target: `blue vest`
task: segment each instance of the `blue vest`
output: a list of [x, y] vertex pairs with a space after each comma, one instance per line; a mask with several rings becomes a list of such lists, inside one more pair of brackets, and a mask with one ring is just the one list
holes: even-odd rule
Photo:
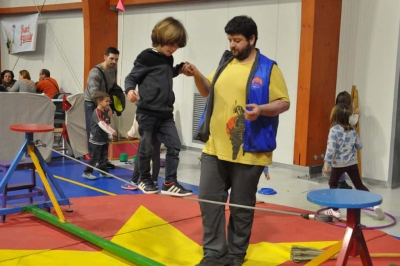
[[[252, 121], [245, 120], [245, 129], [243, 141], [243, 151], [248, 152], [268, 152], [273, 151], [276, 147], [276, 138], [278, 125], [279, 121], [278, 116], [270, 117], [260, 115], [256, 120]], [[261, 54], [258, 55], [258, 65], [253, 75], [252, 72], [247, 87], [247, 104], [252, 103], [259, 105], [261, 105], [269, 103], [269, 90], [271, 71], [276, 62], [268, 58]]]
[[[279, 119], [278, 116], [272, 117], [268, 117], [260, 115], [255, 121], [249, 121], [245, 120], [245, 129], [243, 141], [243, 152], [268, 152], [273, 151], [276, 147], [276, 137]], [[273, 65], [277, 63], [269, 59], [260, 53], [257, 48], [257, 53], [256, 60], [253, 65], [248, 80], [246, 91], [246, 103], [265, 104], [269, 103], [269, 93], [270, 77]], [[201, 117], [196, 131], [194, 137], [195, 140], [199, 140], [203, 142], [207, 142], [210, 133], [209, 130], [209, 124], [213, 110], [214, 92], [214, 85], [220, 74], [233, 58], [233, 57], [230, 51], [226, 51], [221, 59], [219, 66], [216, 71], [212, 82], [210, 86], [210, 92], [207, 98], [206, 105]]]

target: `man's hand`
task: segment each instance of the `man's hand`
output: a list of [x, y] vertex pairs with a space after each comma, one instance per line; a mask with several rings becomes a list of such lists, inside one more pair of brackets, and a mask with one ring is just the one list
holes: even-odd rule
[[128, 140], [132, 140], [135, 139], [127, 134], [126, 139]]
[[[260, 114], [260, 107], [256, 104], [247, 104], [244, 112], [245, 118], [246, 120], [253, 121], [257, 119]], [[252, 110], [247, 110], [247, 108], [249, 108]]]
[[182, 68], [182, 73], [187, 76], [194, 76], [196, 71], [197, 72], [198, 72], [197, 68], [192, 64], [188, 62], [186, 62], [184, 66]]
[[134, 90], [130, 90], [127, 95], [128, 100], [133, 103], [135, 103], [139, 98], [139, 96], [138, 91]]

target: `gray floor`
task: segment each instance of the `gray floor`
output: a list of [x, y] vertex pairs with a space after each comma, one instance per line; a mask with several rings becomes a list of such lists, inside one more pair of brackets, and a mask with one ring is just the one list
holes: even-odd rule
[[[271, 180], [267, 181], [262, 175], [259, 182], [259, 189], [266, 187], [272, 188], [278, 192], [274, 195], [267, 195], [257, 194], [257, 198], [262, 201], [298, 208], [311, 211], [318, 211], [321, 207], [307, 201], [307, 192], [317, 189], [328, 188], [327, 178], [322, 178], [317, 181], [307, 179], [305, 170], [291, 169], [284, 167], [278, 167], [271, 165], [270, 170]], [[183, 182], [195, 185], [199, 185], [200, 170], [199, 157], [202, 152], [198, 151], [187, 150], [180, 153], [180, 162], [178, 172], [178, 179]], [[399, 203], [400, 188], [394, 189], [390, 189], [366, 183], [370, 191], [382, 195], [383, 199], [381, 206], [384, 211], [396, 217], [396, 219], [400, 219], [400, 201]], [[386, 216], [385, 220], [381, 221], [376, 220], [375, 212], [362, 211], [362, 223], [368, 226], [380, 226], [388, 224], [392, 222], [391, 218]], [[389, 228], [381, 229], [391, 235], [400, 237], [400, 226], [397, 224]], [[346, 212], [342, 209], [342, 218], [345, 218]], [[162, 167], [160, 176], [164, 176], [164, 170]], [[351, 180], [347, 181], [351, 186]]]

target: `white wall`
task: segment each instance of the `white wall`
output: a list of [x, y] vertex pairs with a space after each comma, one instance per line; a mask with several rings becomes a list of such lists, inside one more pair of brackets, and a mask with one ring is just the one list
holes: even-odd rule
[[[280, 124], [278, 138], [278, 147], [274, 154], [274, 161], [288, 164], [292, 164], [293, 158], [296, 100], [297, 94], [297, 79], [299, 55], [301, 0], [278, 0], [262, 1], [258, 0], [240, 1], [229, 1], [214, 1], [196, 2], [140, 7], [127, 7], [126, 12], [119, 15], [119, 47], [122, 51], [120, 72], [122, 84], [124, 78], [132, 68], [134, 59], [142, 50], [151, 46], [150, 34], [153, 27], [160, 20], [168, 16], [172, 16], [178, 19], [184, 24], [189, 35], [188, 45], [174, 54], [175, 62], [188, 61], [194, 63], [206, 76], [216, 68], [223, 51], [229, 47], [224, 29], [227, 22], [236, 15], [250, 15], [258, 25], [259, 38], [257, 46], [263, 54], [277, 61], [286, 79], [291, 100], [291, 110], [280, 116]], [[175, 117], [183, 145], [201, 148], [203, 145], [192, 142], [193, 95], [197, 91], [192, 78], [181, 76], [174, 79], [174, 89], [176, 98], [175, 111]]]
[[[39, 18], [37, 46], [35, 52], [28, 52], [9, 55], [5, 42], [3, 34], [1, 34], [1, 62], [2, 70], [7, 69], [13, 70], [17, 80], [19, 71], [25, 69], [30, 72], [32, 80], [36, 82], [38, 79], [40, 69], [45, 68], [50, 70], [51, 76], [57, 80], [62, 91], [72, 93], [78, 93], [83, 91], [84, 38], [82, 11], [64, 11], [66, 12], [48, 13], [43, 13]], [[1, 16], [1, 19], [7, 19], [24, 15], [14, 15], [12, 16]]]
[[361, 130], [360, 134], [364, 145], [362, 152], [362, 164], [363, 176], [369, 178], [381, 181], [388, 181], [389, 173], [389, 161], [391, 141], [393, 109], [393, 97], [395, 96], [396, 68], [397, 55], [399, 43], [400, 7], [400, 1], [394, 0], [377, 1], [373, 0], [355, 0], [353, 1], [343, 1], [338, 73], [337, 92], [345, 90], [350, 91], [352, 85], [356, 85], [359, 93], [359, 104], [361, 112], [360, 125]]
[[[259, 27], [259, 40], [257, 45], [265, 55], [277, 61], [285, 77], [291, 99], [291, 109], [280, 116], [280, 124], [278, 136], [278, 147], [274, 154], [274, 162], [292, 164], [293, 156], [300, 32], [301, 22], [301, 0], [225, 0], [144, 6], [126, 7], [126, 13], [119, 13], [119, 47], [121, 54], [119, 73], [119, 82], [123, 85], [125, 76], [129, 73], [135, 58], [142, 50], [151, 46], [150, 35], [154, 24], [167, 16], [174, 16], [183, 22], [189, 34], [188, 46], [174, 53], [175, 62], [188, 61], [196, 64], [201, 71], [207, 75], [216, 67], [223, 50], [229, 48], [223, 28], [234, 15], [245, 14], [254, 18]], [[358, 88], [362, 115], [360, 119], [361, 135], [364, 145], [362, 154], [363, 176], [380, 181], [388, 181], [393, 111], [393, 98], [395, 94], [396, 64], [399, 60], [397, 53], [399, 48], [400, 0], [353, 0], [343, 2], [337, 86], [337, 91], [350, 90], [353, 83]], [[13, 67], [16, 73], [21, 69], [28, 69], [36, 80], [40, 68], [48, 68], [66, 91], [74, 93], [81, 91], [84, 83], [83, 78], [83, 25], [82, 12], [43, 13], [62, 48], [59, 48], [48, 29], [43, 25], [38, 28], [43, 38], [38, 40], [38, 52], [18, 55], [8, 55], [1, 35], [1, 57], [3, 69]], [[182, 76], [174, 79], [174, 88], [176, 96], [176, 119], [182, 142], [186, 146], [201, 148], [203, 146], [192, 142], [192, 113], [193, 93], [197, 92], [192, 79]], [[128, 109], [120, 121], [124, 128], [129, 128], [132, 122], [132, 115], [135, 109], [134, 105], [129, 105]], [[11, 1], [0, 0], [0, 7], [23, 5], [34, 5], [28, 0]], [[64, 3], [77, 1], [55, 1], [47, 0], [45, 4]]]
[[43, 4], [47, 5], [54, 4], [59, 4], [70, 3], [81, 2], [83, 1], [73, 0], [1, 0], [0, 3], [0, 8], [16, 7], [29, 6], [33, 6], [37, 5], [38, 6], [42, 6]]

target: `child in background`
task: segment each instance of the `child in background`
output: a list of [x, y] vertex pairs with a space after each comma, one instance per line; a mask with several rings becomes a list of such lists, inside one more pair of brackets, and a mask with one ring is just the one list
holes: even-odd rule
[[[161, 143], [157, 140], [153, 143], [153, 148], [154, 150], [152, 158], [152, 179], [156, 188], [158, 188], [158, 179], [160, 168], [160, 160], [161, 160], [159, 151], [161, 147]], [[139, 167], [139, 161], [137, 158], [134, 165], [134, 171], [131, 179], [130, 184], [125, 184], [121, 186], [122, 189], [129, 190], [137, 190], [138, 188], [138, 181], [140, 176]], [[127, 133], [126, 139], [130, 140], [135, 139], [135, 138], [139, 138], [138, 125], [138, 124], [135, 118], [133, 124], [131, 128]], [[140, 142], [139, 145], [137, 149], [138, 151], [140, 146]]]
[[[347, 91], [343, 91], [338, 94], [336, 100], [336, 105], [341, 103], [353, 107], [353, 103], [351, 97], [351, 96]], [[358, 122], [359, 115], [360, 113], [358, 108], [356, 109], [355, 109], [353, 114], [349, 117], [349, 122], [352, 127], [355, 127]], [[338, 188], [345, 189], [352, 189], [352, 187], [346, 183], [345, 179], [346, 177], [345, 173], [340, 177], [339, 181]]]
[[265, 166], [263, 172], [265, 176], [266, 180], [270, 180], [269, 169], [269, 167], [267, 166]]
[[[360, 190], [369, 191], [362, 182], [358, 169], [357, 150], [362, 149], [362, 143], [357, 133], [349, 122], [349, 118], [353, 113], [351, 106], [340, 103], [333, 108], [330, 119], [331, 123], [331, 126], [328, 138], [327, 148], [325, 156], [325, 162], [323, 170], [326, 175], [328, 172], [329, 166], [332, 166], [329, 182], [330, 189], [334, 189], [338, 188], [338, 182], [343, 173], [347, 173], [352, 181], [356, 189]], [[331, 208], [325, 211], [325, 214], [340, 218], [340, 210], [336, 208]], [[385, 215], [380, 206], [375, 206], [374, 209], [379, 220], [384, 220]]]
[[[93, 113], [92, 117], [91, 126], [91, 130], [89, 142], [92, 147], [91, 158], [89, 162], [90, 165], [106, 172], [108, 172], [107, 164], [108, 160], [108, 150], [109, 142], [112, 141], [113, 136], [117, 136], [117, 132], [109, 126], [110, 120], [108, 113], [110, 101], [110, 98], [108, 94], [104, 92], [99, 91], [94, 94], [93, 99], [97, 105], [97, 107]], [[93, 174], [93, 168], [88, 166], [87, 166], [82, 175], [82, 177], [93, 180], [98, 178]], [[101, 177], [108, 177], [108, 175], [100, 174]]]
[[[130, 102], [137, 102], [136, 118], [139, 124], [140, 146], [137, 157], [139, 161], [140, 182], [139, 189], [146, 194], [150, 194], [159, 193], [150, 175], [150, 162], [154, 152], [153, 144], [155, 139], [163, 143], [167, 147], [166, 157], [165, 180], [161, 189], [161, 194], [176, 196], [184, 196], [193, 195], [192, 191], [184, 188], [177, 180], [177, 173], [181, 144], [175, 123], [173, 114], [175, 98], [173, 90], [173, 78], [182, 73], [182, 68], [185, 63], [173, 66], [174, 62], [173, 54], [179, 49], [186, 46], [187, 38], [187, 33], [183, 25], [177, 20], [172, 17], [167, 17], [156, 24], [152, 31], [151, 38], [153, 48], [146, 49], [139, 54], [134, 63], [134, 67], [125, 79], [125, 92]], [[135, 90], [138, 84], [139, 90]]]

